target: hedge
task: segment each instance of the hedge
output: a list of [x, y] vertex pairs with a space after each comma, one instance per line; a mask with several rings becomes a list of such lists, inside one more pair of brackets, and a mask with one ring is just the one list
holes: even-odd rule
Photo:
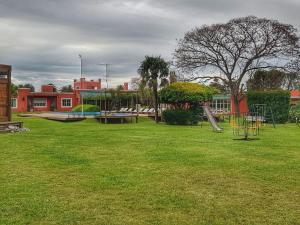
[[[97, 106], [88, 104], [84, 104], [83, 107], [83, 111], [86, 112], [99, 112], [100, 110], [101, 109]], [[82, 105], [76, 105], [78, 106], [74, 107], [72, 111], [75, 112], [81, 112], [82, 110]]]
[[270, 108], [271, 108], [273, 113], [274, 119], [276, 123], [283, 123], [287, 122], [289, 118], [290, 102], [290, 94], [288, 91], [276, 90], [271, 90], [269, 91], [251, 91], [247, 93], [248, 105], [250, 111], [252, 110], [254, 105], [257, 104], [266, 104], [267, 107], [266, 112], [266, 116], [267, 122], [271, 122], [271, 117]]
[[163, 117], [166, 123], [170, 125], [197, 125], [198, 123], [201, 119], [200, 113], [191, 109], [190, 110], [182, 109], [168, 109], [170, 110], [165, 110], [163, 113]]

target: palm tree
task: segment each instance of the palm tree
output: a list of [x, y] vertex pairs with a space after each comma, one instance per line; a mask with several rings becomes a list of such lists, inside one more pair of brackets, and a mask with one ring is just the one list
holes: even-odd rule
[[144, 84], [150, 86], [148, 87], [152, 89], [154, 97], [155, 119], [156, 123], [158, 123], [158, 89], [159, 87], [158, 82], [160, 81], [161, 86], [166, 84], [167, 82], [167, 78], [169, 74], [169, 65], [164, 59], [159, 56], [158, 57], [154, 57], [146, 56], [144, 60], [141, 64], [138, 70], [138, 72], [140, 75]]

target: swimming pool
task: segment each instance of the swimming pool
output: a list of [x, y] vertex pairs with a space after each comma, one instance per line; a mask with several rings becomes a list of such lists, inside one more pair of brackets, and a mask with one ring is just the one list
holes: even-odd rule
[[[63, 115], [76, 116], [82, 116], [80, 115], [87, 116], [95, 117], [100, 116], [104, 116], [105, 114], [105, 112], [82, 112], [84, 113], [80, 112], [53, 112], [53, 114]], [[123, 113], [111, 112], [107, 112], [106, 115], [118, 117], [127, 117], [133, 115], [135, 114], [127, 113]]]
[[72, 115], [77, 116], [78, 114], [78, 116], [82, 115], [87, 116], [99, 116], [105, 113], [103, 112], [82, 112], [84, 113], [80, 112], [53, 112], [53, 114], [66, 115]]

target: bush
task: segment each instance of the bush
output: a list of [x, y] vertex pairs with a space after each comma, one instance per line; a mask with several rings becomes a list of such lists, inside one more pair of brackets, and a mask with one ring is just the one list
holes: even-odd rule
[[200, 120], [201, 120], [200, 113], [196, 110], [191, 110], [193, 109], [188, 110], [182, 109], [173, 109], [171, 110], [165, 110], [163, 113], [163, 117], [166, 123], [172, 125], [197, 125]]
[[296, 122], [296, 120], [297, 118], [299, 122], [300, 118], [300, 102], [298, 102], [297, 105], [291, 107], [289, 114], [289, 118], [290, 122]]
[[172, 84], [167, 87], [162, 89], [159, 94], [161, 98], [161, 102], [163, 103], [174, 104], [181, 104], [188, 103], [193, 104], [201, 102], [204, 102], [212, 100], [213, 94], [217, 91], [213, 88], [207, 87], [207, 86], [194, 83], [177, 82]]
[[[96, 105], [84, 104], [83, 107], [83, 111], [86, 112], [99, 112], [100, 110], [101, 109], [97, 106]], [[72, 111], [75, 112], [81, 112], [82, 110], [82, 105], [76, 105], [78, 106], [74, 107]]]
[[290, 103], [290, 93], [287, 91], [277, 90], [274, 90], [270, 91], [252, 91], [248, 92], [247, 96], [248, 100], [248, 106], [250, 110], [253, 109], [253, 105], [258, 104], [266, 104], [267, 108], [266, 111], [267, 115], [266, 116], [267, 122], [271, 122], [271, 117], [270, 108], [271, 108], [273, 113], [274, 119], [276, 123], [283, 123], [287, 122], [289, 117]]

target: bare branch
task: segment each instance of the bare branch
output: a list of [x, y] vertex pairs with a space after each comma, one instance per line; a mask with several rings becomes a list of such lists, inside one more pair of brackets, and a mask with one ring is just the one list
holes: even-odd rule
[[[241, 86], [245, 77], [257, 70], [277, 68], [286, 69], [300, 52], [299, 41], [296, 30], [292, 25], [284, 24], [274, 20], [250, 16], [248, 17], [234, 19], [224, 24], [214, 24], [210, 26], [205, 25], [186, 33], [184, 38], [180, 40], [174, 55], [176, 60], [176, 66], [187, 72], [199, 71], [200, 68], [204, 73], [196, 76], [191, 76], [189, 80], [204, 79], [204, 80], [218, 78], [228, 85], [233, 95], [239, 95], [241, 92]], [[225, 76], [208, 76], [206, 71], [211, 69], [219, 72]]]

